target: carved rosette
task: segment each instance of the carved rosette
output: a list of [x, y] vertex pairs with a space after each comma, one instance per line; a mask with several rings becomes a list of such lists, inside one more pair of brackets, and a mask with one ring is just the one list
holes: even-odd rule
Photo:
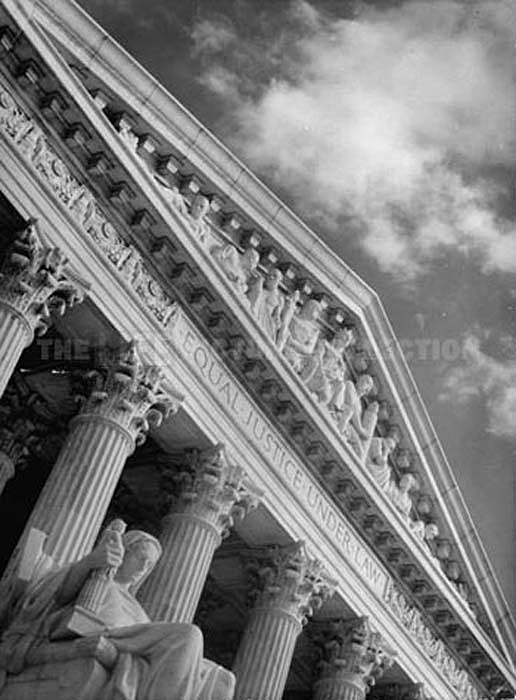
[[236, 519], [244, 519], [250, 511], [257, 507], [261, 494], [251, 483], [242, 468], [228, 460], [224, 444], [218, 444], [212, 448], [202, 451], [195, 451], [190, 454], [184, 467], [173, 476], [177, 495], [171, 512], [195, 516], [214, 527], [221, 538], [226, 538]]
[[304, 625], [313, 613], [314, 609], [318, 609], [334, 592], [336, 583], [329, 577], [321, 562], [308, 556], [304, 542], [301, 541], [291, 545], [276, 548], [270, 551], [270, 557], [257, 571], [260, 582], [259, 592], [255, 604], [255, 609], [271, 609], [280, 610], [292, 617], [300, 624]]
[[38, 232], [35, 221], [30, 221], [26, 228], [16, 234], [15, 239], [9, 248], [0, 270], [0, 305], [8, 308], [11, 312], [24, 320], [27, 332], [26, 344], [31, 343], [34, 333], [41, 335], [48, 329], [51, 313], [55, 312], [61, 315], [70, 307], [82, 301], [89, 286], [72, 272], [67, 259], [59, 248], [45, 246]]
[[341, 700], [361, 700], [376, 681], [393, 664], [395, 653], [386, 644], [381, 635], [372, 629], [367, 618], [360, 618], [351, 620], [341, 620], [331, 623], [321, 639], [323, 658], [320, 664], [320, 676], [314, 687], [314, 700], [325, 700], [329, 698]]
[[105, 369], [92, 371], [85, 377], [91, 384], [88, 398], [78, 397], [82, 404], [80, 413], [72, 422], [90, 421], [95, 418], [113, 423], [123, 430], [131, 445], [131, 450], [145, 441], [148, 432], [151, 427], [159, 427], [164, 418], [178, 410], [182, 397], [165, 393], [162, 388], [163, 375], [158, 367], [144, 364], [139, 356], [136, 343], [132, 341], [121, 349], [110, 353]]

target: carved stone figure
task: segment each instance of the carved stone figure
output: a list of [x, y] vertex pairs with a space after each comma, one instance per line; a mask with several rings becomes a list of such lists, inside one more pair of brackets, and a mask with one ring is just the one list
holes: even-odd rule
[[404, 474], [401, 478], [398, 485], [396, 485], [395, 481], [391, 481], [388, 490], [389, 495], [394, 505], [407, 520], [409, 519], [411, 510], [413, 505], [411, 491], [417, 490], [417, 483], [415, 478], [410, 474]]
[[320, 334], [320, 327], [318, 321], [322, 310], [322, 306], [320, 302], [314, 299], [309, 299], [298, 312], [293, 315], [288, 326], [288, 334], [284, 345], [283, 352], [286, 358], [291, 365], [297, 372], [301, 372], [311, 357], [315, 350]]
[[259, 262], [260, 256], [257, 250], [251, 247], [247, 248], [241, 255], [233, 244], [229, 244], [215, 248], [213, 254], [215, 259], [239, 295], [244, 296], [247, 292], [250, 281], [257, 276], [256, 270]]
[[118, 132], [120, 136], [129, 146], [132, 151], [136, 152], [138, 145], [139, 140], [137, 135], [133, 132], [129, 124], [122, 120], [119, 125]]
[[289, 327], [293, 317], [295, 315], [300, 298], [300, 294], [299, 290], [295, 290], [286, 297], [281, 316], [280, 328], [277, 339], [277, 346], [280, 352], [282, 353], [289, 334]]
[[391, 435], [386, 437], [372, 437], [371, 443], [366, 463], [368, 469], [382, 490], [386, 489], [390, 483], [392, 470], [388, 460], [390, 456], [396, 447], [397, 441]]
[[341, 410], [335, 411], [338, 428], [356, 452], [361, 455], [366, 451], [376, 427], [379, 407], [378, 402], [373, 401], [365, 409], [362, 402], [364, 397], [372, 392], [374, 388], [374, 381], [370, 375], [364, 374], [359, 376], [356, 385], [349, 379], [345, 383]]
[[257, 321], [267, 336], [272, 340], [276, 342], [281, 323], [281, 315], [284, 303], [284, 297], [279, 287], [282, 279], [282, 274], [280, 270], [273, 268], [266, 274], [265, 279], [261, 276], [257, 276], [249, 287], [248, 296], [251, 310]]
[[190, 223], [193, 231], [199, 238], [203, 242], [204, 242], [209, 231], [208, 225], [205, 219], [210, 209], [210, 202], [208, 198], [200, 194], [196, 194], [193, 200], [190, 211]]
[[343, 352], [355, 340], [351, 329], [345, 328], [338, 331], [332, 341], [319, 339], [312, 357], [308, 359], [301, 372], [301, 377], [310, 391], [315, 394], [322, 405], [326, 406], [331, 410], [341, 410], [344, 399], [345, 380], [347, 373], [347, 367], [344, 359]]
[[[203, 642], [200, 630], [193, 625], [178, 623], [152, 623], [134, 596], [162, 553], [159, 541], [144, 532], [135, 530], [104, 540], [87, 556], [75, 563], [47, 574], [31, 585], [17, 605], [0, 645], [0, 664], [5, 676], [5, 685], [0, 697], [7, 700], [65, 700], [80, 696], [81, 700], [98, 700], [115, 697], [121, 700], [162, 700], [171, 696], [187, 700], [231, 700], [234, 687], [234, 674], [203, 659]], [[114, 578], [105, 578], [103, 602], [96, 614], [104, 621], [105, 628], [102, 633], [76, 638], [67, 625], [74, 604], [91, 572], [106, 567], [116, 567]]]

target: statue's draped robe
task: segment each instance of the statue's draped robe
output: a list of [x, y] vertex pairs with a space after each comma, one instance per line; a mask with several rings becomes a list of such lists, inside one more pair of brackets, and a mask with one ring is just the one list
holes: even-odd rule
[[[229, 673], [214, 664], [203, 659], [203, 642], [200, 630], [191, 624], [158, 622], [152, 624], [134, 596], [115, 582], [110, 581], [100, 616], [105, 621], [107, 629], [101, 635], [111, 641], [119, 653], [107, 686], [102, 689], [101, 697], [116, 700], [210, 700], [214, 698], [231, 698], [231, 691], [227, 690]], [[66, 640], [53, 643], [52, 639], [62, 638], [65, 622], [69, 617], [74, 604], [59, 608], [56, 602], [56, 596], [68, 571], [64, 569], [47, 576], [30, 587], [15, 611], [12, 623], [4, 635], [0, 647], [0, 665], [9, 673], [18, 673], [30, 663], [31, 654], [42, 645], [55, 643], [66, 644]], [[220, 678], [222, 687], [217, 687]]]

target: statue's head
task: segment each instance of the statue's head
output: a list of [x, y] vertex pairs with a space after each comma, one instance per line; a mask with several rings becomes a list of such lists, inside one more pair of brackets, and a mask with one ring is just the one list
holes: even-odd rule
[[414, 490], [418, 490], [418, 485], [417, 481], [413, 475], [405, 472], [401, 478], [399, 484], [400, 491], [404, 493], [408, 493]]
[[192, 218], [198, 221], [204, 218], [208, 213], [210, 209], [210, 203], [209, 199], [201, 194], [197, 194], [194, 198], [192, 203], [191, 210], [191, 214]]
[[345, 349], [352, 345], [355, 341], [355, 338], [353, 329], [349, 327], [343, 327], [337, 331], [334, 338], [334, 342], [335, 346], [339, 349]]
[[316, 321], [319, 317], [322, 311], [322, 305], [318, 300], [310, 298], [305, 303], [302, 308], [301, 314], [303, 318], [313, 321]]
[[356, 383], [356, 387], [357, 391], [360, 396], [364, 396], [370, 394], [374, 389], [374, 380], [370, 375], [366, 374], [361, 374], [358, 378]]
[[267, 272], [266, 277], [266, 287], [271, 290], [277, 288], [281, 282], [283, 276], [281, 271], [277, 268], [273, 268]]
[[387, 454], [391, 454], [393, 452], [397, 445], [397, 441], [391, 436], [387, 436], [384, 440], [384, 447]]
[[431, 541], [435, 539], [439, 534], [439, 530], [438, 525], [434, 522], [429, 522], [425, 527], [425, 531], [424, 536], [427, 541]]
[[122, 536], [122, 540], [124, 547], [124, 557], [122, 563], [116, 572], [115, 579], [121, 583], [129, 583], [129, 590], [134, 595], [156, 564], [162, 553], [162, 549], [158, 540], [151, 535], [143, 531], [137, 530], [129, 530]]

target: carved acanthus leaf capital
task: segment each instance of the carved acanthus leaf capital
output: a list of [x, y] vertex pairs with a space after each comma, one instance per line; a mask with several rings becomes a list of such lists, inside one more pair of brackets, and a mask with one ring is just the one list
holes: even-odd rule
[[300, 541], [287, 546], [270, 548], [255, 564], [260, 586], [254, 607], [280, 609], [296, 618], [299, 623], [304, 625], [312, 615], [314, 610], [320, 608], [326, 600], [332, 596], [336, 586], [336, 582], [330, 578], [320, 561], [312, 558], [308, 555], [304, 542]]
[[223, 538], [227, 536], [236, 519], [242, 519], [259, 504], [262, 493], [252, 485], [243, 468], [235, 464], [228, 456], [224, 445], [220, 443], [203, 451], [195, 450], [189, 453], [182, 468], [171, 475], [176, 495], [171, 512], [191, 514], [201, 518], [216, 528], [219, 535]]
[[356, 619], [332, 621], [319, 640], [321, 646], [323, 658], [320, 664], [320, 671], [319, 682], [349, 682], [362, 687], [366, 690], [373, 685], [393, 663], [396, 655], [394, 651], [388, 647], [382, 636], [377, 632], [373, 630], [367, 618], [354, 618]]
[[86, 378], [91, 383], [86, 397], [79, 397], [82, 403], [81, 410], [76, 420], [80, 420], [92, 414], [115, 422], [126, 431], [135, 445], [141, 445], [145, 440], [150, 427], [158, 427], [167, 416], [177, 411], [184, 397], [163, 390], [163, 375], [159, 367], [144, 364], [138, 352], [136, 343], [132, 340], [122, 348], [109, 352], [105, 368], [87, 373]]
[[89, 287], [87, 283], [82, 280], [70, 269], [68, 261], [63, 252], [58, 248], [45, 245], [37, 229], [36, 220], [31, 220], [26, 227], [18, 233], [10, 246], [0, 269], [0, 299], [16, 310], [26, 321], [32, 333], [43, 334], [48, 329], [52, 312], [62, 315], [66, 309], [82, 301]]
[[13, 477], [16, 469], [24, 469], [32, 457], [36, 457], [38, 461], [51, 462], [55, 457], [56, 450], [60, 445], [64, 426], [38, 393], [30, 390], [26, 383], [16, 376], [8, 385], [0, 403], [0, 492], [7, 480]]

